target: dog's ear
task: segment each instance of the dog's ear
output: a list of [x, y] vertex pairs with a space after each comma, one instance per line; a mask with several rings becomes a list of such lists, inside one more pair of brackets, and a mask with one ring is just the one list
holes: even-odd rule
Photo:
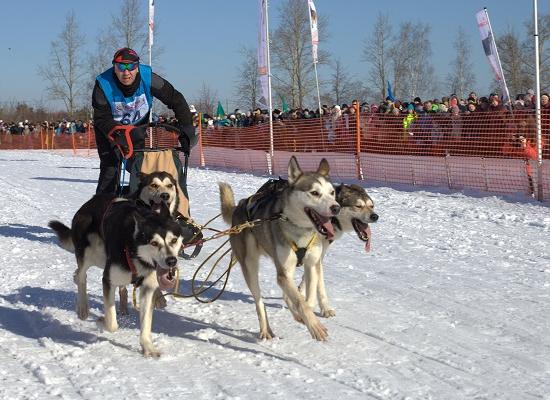
[[301, 169], [295, 156], [292, 156], [289, 161], [288, 170], [288, 180], [290, 185], [294, 184], [303, 173]]
[[139, 181], [139, 182], [143, 182], [146, 178], [148, 175], [147, 173], [139, 172], [137, 173], [137, 177]]
[[330, 169], [328, 161], [324, 158], [323, 158], [320, 163], [317, 172], [318, 173], [326, 177], [330, 176], [329, 175], [329, 171]]

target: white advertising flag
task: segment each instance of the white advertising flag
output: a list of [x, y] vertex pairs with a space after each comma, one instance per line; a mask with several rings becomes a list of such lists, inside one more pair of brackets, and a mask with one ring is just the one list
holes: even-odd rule
[[154, 0], [149, 0], [149, 18], [148, 22], [149, 30], [149, 46], [153, 46], [154, 26]]
[[266, 108], [268, 105], [268, 100], [269, 96], [268, 91], [268, 78], [269, 70], [268, 72], [267, 37], [266, 12], [266, 0], [258, 0], [258, 36], [257, 59], [257, 68], [259, 83], [260, 95], [259, 102], [262, 108]]
[[313, 62], [316, 63], [318, 62], [318, 45], [319, 41], [318, 32], [318, 21], [316, 9], [313, 0], [308, 0], [309, 8], [309, 14], [311, 34], [312, 42], [312, 46]]
[[482, 41], [483, 48], [496, 79], [500, 84], [503, 95], [503, 100], [505, 104], [509, 102], [510, 98], [499, 57], [497, 48], [486, 9], [483, 9], [476, 14], [476, 18]]

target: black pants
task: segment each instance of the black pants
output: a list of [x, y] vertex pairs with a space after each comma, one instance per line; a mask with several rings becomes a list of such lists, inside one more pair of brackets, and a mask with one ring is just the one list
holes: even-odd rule
[[100, 161], [100, 173], [96, 190], [96, 194], [106, 193], [109, 194], [116, 194], [118, 189], [120, 174], [120, 169], [121, 161], [120, 157], [114, 149], [100, 152], [100, 148], [98, 150]]
[[[100, 173], [96, 190], [96, 194], [105, 193], [116, 194], [118, 190], [120, 175], [120, 170], [122, 162], [122, 156], [119, 151], [107, 138], [107, 137], [96, 128], [95, 136], [98, 153], [100, 160]], [[131, 139], [135, 149], [144, 149], [145, 141], [146, 131], [144, 126], [142, 129], [133, 130]], [[125, 169], [130, 172], [133, 158], [129, 158]]]

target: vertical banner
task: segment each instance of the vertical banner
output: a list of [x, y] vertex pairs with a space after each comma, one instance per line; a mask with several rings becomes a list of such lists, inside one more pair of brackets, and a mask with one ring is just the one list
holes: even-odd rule
[[149, 0], [149, 20], [148, 24], [149, 28], [149, 46], [153, 46], [154, 26], [154, 0]]
[[509, 103], [510, 99], [509, 93], [504, 76], [498, 53], [497, 47], [491, 27], [488, 15], [487, 10], [483, 9], [476, 14], [477, 22], [481, 37], [483, 48], [494, 74], [495, 78], [500, 84], [503, 96], [504, 104]]
[[319, 41], [318, 32], [318, 21], [316, 9], [313, 0], [308, 0], [309, 9], [310, 17], [310, 25], [312, 42], [312, 46], [313, 62], [316, 63], [318, 62], [318, 45]]
[[266, 18], [267, 0], [258, 0], [258, 35], [257, 58], [257, 70], [259, 82], [259, 92], [260, 96], [258, 102], [262, 108], [267, 108], [269, 95], [268, 92], [268, 81], [269, 73], [268, 68], [267, 29]]

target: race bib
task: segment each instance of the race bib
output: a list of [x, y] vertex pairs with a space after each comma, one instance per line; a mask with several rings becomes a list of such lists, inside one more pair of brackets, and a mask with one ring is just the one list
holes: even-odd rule
[[133, 101], [129, 103], [119, 102], [114, 102], [113, 118], [122, 124], [127, 125], [134, 125], [142, 119], [149, 111], [149, 107], [145, 93], [140, 95], [136, 97]]

